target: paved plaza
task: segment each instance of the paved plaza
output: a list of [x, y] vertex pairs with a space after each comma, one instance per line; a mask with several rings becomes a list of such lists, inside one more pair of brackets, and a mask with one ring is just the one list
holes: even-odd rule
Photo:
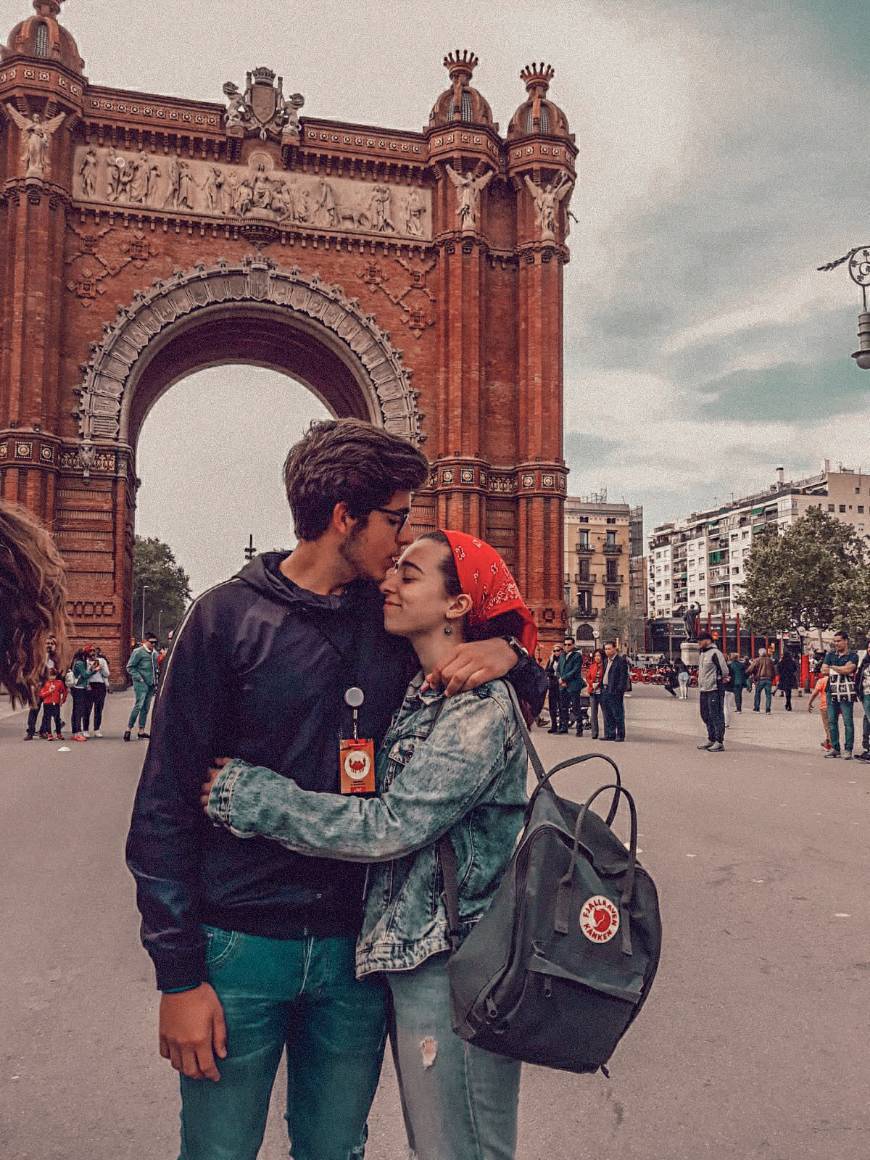
[[[663, 964], [648, 1005], [613, 1058], [611, 1080], [526, 1068], [522, 1089], [520, 1160], [854, 1160], [867, 1155], [870, 1124], [866, 1095], [870, 1056], [866, 1027], [870, 978], [866, 850], [870, 807], [870, 764], [821, 760], [820, 723], [799, 698], [789, 716], [778, 699], [771, 717], [744, 711], [728, 732], [725, 754], [698, 753], [698, 702], [674, 703], [661, 689], [641, 689], [627, 703], [628, 743], [597, 746], [617, 759], [639, 805], [642, 858], [655, 877], [661, 894], [665, 937]], [[108, 699], [107, 736], [59, 753], [59, 742], [22, 743], [22, 715], [0, 719], [0, 861], [2, 865], [2, 942], [0, 946], [0, 1135], [2, 1160], [170, 1160], [177, 1155], [175, 1075], [156, 1052], [156, 996], [150, 964], [139, 945], [132, 882], [123, 863], [123, 843], [144, 745], [119, 741], [130, 696], [117, 693]], [[406, 1160], [395, 1083], [388, 1066], [371, 1119], [370, 1160]], [[561, 777], [564, 791], [578, 796], [606, 779], [606, 768], [589, 765]], [[549, 763], [594, 743], [537, 733], [537, 739]], [[287, 1155], [277, 1103], [262, 1156], [271, 1160]]]

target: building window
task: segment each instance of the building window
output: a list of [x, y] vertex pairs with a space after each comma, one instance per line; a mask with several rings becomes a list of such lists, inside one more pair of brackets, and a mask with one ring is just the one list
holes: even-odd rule
[[578, 518], [580, 523], [588, 523], [589, 519], [588, 515], [580, 515]]
[[841, 513], [845, 513], [846, 511], [846, 505], [844, 504], [840, 504], [839, 507], [839, 512]]
[[41, 57], [46, 57], [48, 54], [48, 34], [47, 25], [43, 22], [39, 22], [36, 27], [35, 44], [35, 55]]
[[589, 582], [590, 578], [590, 563], [588, 559], [581, 559], [579, 562], [579, 580], [582, 582]]
[[588, 530], [584, 529], [579, 532], [579, 547], [587, 549], [590, 547]]
[[864, 514], [865, 509], [863, 505], [857, 505], [857, 512], [860, 514]]
[[606, 606], [611, 607], [618, 606], [619, 598], [618, 590], [611, 589], [607, 589], [605, 599]]
[[608, 560], [606, 563], [606, 579], [607, 583], [617, 583], [619, 582], [617, 570], [618, 566], [618, 562], [614, 560]]
[[[616, 546], [616, 535], [615, 531], [609, 530], [606, 533], [606, 546]], [[669, 564], [665, 567], [669, 569]]]
[[605, 523], [609, 525], [613, 525], [617, 522], [615, 517], [605, 517]]
[[831, 513], [835, 512], [835, 505], [833, 504], [828, 504], [828, 512]]

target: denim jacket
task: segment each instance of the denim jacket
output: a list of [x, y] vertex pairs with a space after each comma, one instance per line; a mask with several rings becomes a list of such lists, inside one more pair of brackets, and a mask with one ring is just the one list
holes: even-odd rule
[[365, 914], [357, 945], [357, 972], [360, 977], [376, 971], [411, 970], [432, 955], [450, 949], [437, 840], [448, 832], [456, 852], [461, 926], [464, 935], [487, 910], [514, 849], [526, 802], [527, 756], [508, 691], [501, 680], [445, 700], [441, 691], [421, 692], [422, 672], [412, 681], [378, 752], [376, 774], [379, 797], [367, 798], [305, 791], [282, 775], [237, 759], [227, 764], [211, 789], [208, 814], [240, 837], [266, 836], [299, 853], [368, 863]]

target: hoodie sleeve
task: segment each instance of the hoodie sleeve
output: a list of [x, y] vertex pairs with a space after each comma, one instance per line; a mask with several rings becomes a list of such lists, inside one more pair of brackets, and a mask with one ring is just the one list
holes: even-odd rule
[[199, 788], [216, 749], [218, 731], [227, 711], [229, 666], [218, 621], [217, 605], [208, 593], [191, 607], [177, 634], [165, 670], [152, 721], [150, 741], [134, 805], [126, 852], [128, 865], [136, 881], [137, 902], [142, 916], [142, 942], [155, 964], [158, 988], [163, 990], [198, 985], [206, 976], [201, 932], [199, 863], [204, 821], [199, 804]]

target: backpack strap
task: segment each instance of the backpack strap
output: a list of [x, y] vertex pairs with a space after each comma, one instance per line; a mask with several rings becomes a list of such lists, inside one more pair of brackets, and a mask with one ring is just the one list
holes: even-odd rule
[[444, 889], [444, 894], [448, 923], [448, 934], [452, 952], [458, 950], [460, 943], [460, 924], [458, 890], [458, 874], [456, 854], [449, 834], [444, 834], [438, 841], [437, 846], [438, 856], [441, 864]]

